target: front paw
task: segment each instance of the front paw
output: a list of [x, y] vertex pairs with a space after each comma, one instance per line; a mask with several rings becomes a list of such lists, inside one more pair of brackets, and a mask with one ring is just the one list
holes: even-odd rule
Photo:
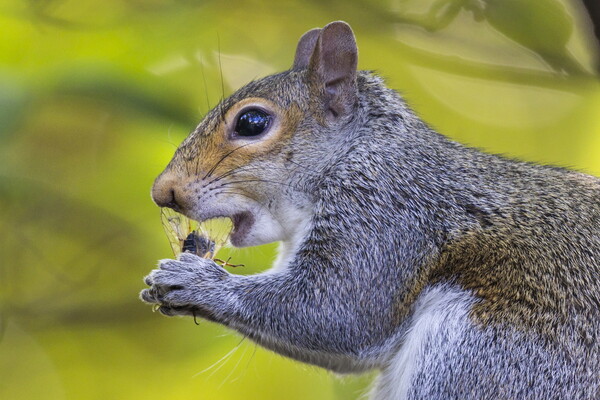
[[227, 284], [230, 274], [210, 259], [205, 259], [189, 253], [182, 253], [177, 260], [164, 260], [159, 263], [159, 268], [154, 270], [145, 278], [145, 283], [151, 287], [143, 290], [140, 294], [141, 299], [148, 303], [158, 305], [161, 313], [171, 316], [176, 315], [189, 315], [200, 316], [210, 320], [218, 320], [220, 315], [226, 311], [228, 297], [227, 292]]

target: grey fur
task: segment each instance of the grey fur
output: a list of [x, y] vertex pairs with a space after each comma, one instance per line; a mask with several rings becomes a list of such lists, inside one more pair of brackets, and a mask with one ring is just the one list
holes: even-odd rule
[[305, 112], [292, 137], [272, 154], [251, 161], [252, 172], [242, 175], [286, 182], [286, 186], [251, 183], [271, 200], [264, 207], [289, 206], [310, 212], [303, 235], [284, 260], [285, 267], [270, 273], [247, 276], [232, 275], [211, 261], [188, 255], [165, 261], [146, 280], [151, 287], [140, 294], [145, 301], [162, 305], [161, 311], [168, 315], [200, 315], [228, 326], [268, 348], [295, 359], [340, 372], [359, 372], [374, 368], [382, 369], [387, 387], [379, 387], [379, 398], [391, 398], [390, 364], [404, 343], [422, 294], [440, 285], [453, 285], [472, 298], [468, 314], [459, 325], [441, 325], [442, 332], [428, 338], [415, 365], [406, 398], [415, 399], [600, 399], [600, 179], [574, 171], [515, 161], [462, 146], [433, 131], [410, 110], [400, 96], [370, 72], [359, 72], [356, 78], [357, 103], [353, 110], [334, 121], [326, 120], [321, 93], [313, 87], [308, 69], [295, 69], [250, 83], [214, 109], [178, 150], [167, 171], [185, 171], [197, 158], [203, 142], [216, 128], [224, 110], [246, 97], [265, 97], [285, 109], [296, 106]]

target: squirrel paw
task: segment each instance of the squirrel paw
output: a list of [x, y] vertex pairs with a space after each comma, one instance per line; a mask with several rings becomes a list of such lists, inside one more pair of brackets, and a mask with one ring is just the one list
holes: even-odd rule
[[151, 287], [140, 292], [140, 298], [145, 302], [159, 306], [158, 310], [163, 314], [169, 316], [182, 315], [202, 317], [213, 321], [226, 311], [227, 299], [225, 283], [231, 275], [211, 259], [205, 259], [191, 253], [182, 253], [177, 260], [162, 260], [159, 264], [159, 268], [152, 271], [143, 281]]

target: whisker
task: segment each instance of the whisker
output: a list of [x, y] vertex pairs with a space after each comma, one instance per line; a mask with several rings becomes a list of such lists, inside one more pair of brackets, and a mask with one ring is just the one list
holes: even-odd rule
[[190, 175], [189, 164], [186, 159], [187, 158], [185, 154], [183, 154], [182, 157], [184, 160], [183, 164], [185, 171], [187, 175]]
[[199, 154], [197, 154], [196, 159], [196, 167], [195, 174], [197, 177], [200, 173], [200, 158]]
[[217, 193], [222, 194], [233, 194], [245, 197], [249, 199], [258, 204], [257, 200], [250, 196], [246, 194], [241, 192], [231, 191], [232, 190], [222, 191], [222, 190]]
[[288, 160], [286, 161], [296, 165], [298, 167], [305, 168], [313, 173], [317, 176], [320, 176], [320, 174], [319, 172], [308, 167], [304, 165], [303, 165], [291, 160]]
[[[245, 172], [251, 170], [256, 169], [260, 170], [264, 168], [260, 166], [240, 166], [227, 171], [216, 177], [206, 184], [207, 185], [217, 182], [222, 179], [235, 174]], [[284, 171], [290, 171], [290, 169], [283, 167], [272, 166], [268, 168], [274, 169], [278, 169]], [[300, 172], [299, 174], [311, 177], [318, 175], [311, 175], [310, 173]], [[293, 174], [298, 174], [298, 172], [296, 172], [297, 168], [292, 170]]]
[[220, 73], [221, 87], [222, 91], [220, 113], [222, 121], [223, 119], [224, 121], [224, 100], [225, 96], [224, 83], [223, 73], [221, 60], [221, 56], [220, 37], [217, 31], [218, 49], [218, 60]]
[[[239, 357], [237, 362], [234, 367], [230, 370], [229, 374], [226, 376], [218, 387], [219, 390], [230, 378], [237, 369], [242, 360], [245, 356], [247, 351], [247, 347], [245, 347], [243, 352]], [[234, 382], [235, 380], [231, 381]]]
[[258, 346], [255, 343], [251, 342], [252, 343], [254, 348], [253, 351], [252, 356], [251, 354], [250, 358], [247, 363], [245, 372], [246, 371], [249, 369], [250, 365], [254, 358], [256, 354]]
[[[289, 168], [280, 166], [269, 166], [268, 168], [270, 169], [286, 171], [290, 171], [294, 173], [300, 169], [305, 167], [300, 164], [296, 164], [297, 166], [293, 168]], [[312, 172], [300, 171], [300, 174], [317, 177], [322, 175], [315, 173], [317, 172]], [[249, 168], [260, 169], [264, 169], [264, 167], [262, 166], [248, 165], [249, 166], [244, 166], [242, 167]]]
[[218, 365], [218, 367], [208, 376], [210, 377], [216, 373], [221, 367], [225, 365], [228, 359], [232, 356], [235, 351], [237, 351], [242, 344], [246, 338], [247, 337], [243, 337], [239, 343], [231, 350], [227, 353], [220, 359], [218, 360], [210, 366], [203, 370], [193, 375], [193, 377], [196, 377], [214, 368]]
[[292, 184], [284, 182], [272, 181], [274, 180], [261, 179], [255, 178], [257, 179], [252, 178], [254, 179], [239, 180], [235, 181], [230, 181], [223, 184], [222, 186], [225, 186], [231, 184], [239, 183], [256, 182], [262, 182], [267, 183], [278, 184], [283, 186], [294, 187]]
[[244, 172], [248, 166], [241, 166], [232, 169], [221, 174], [214, 178], [209, 182], [206, 184], [207, 186], [216, 182], [217, 182], [222, 179], [235, 174], [237, 173]]
[[205, 93], [207, 112], [210, 110], [210, 104], [208, 92], [208, 88], [206, 80], [205, 72], [204, 67], [204, 60], [202, 57], [200, 60], [202, 79], [203, 77], [203, 82], [205, 89]]
[[204, 180], [212, 174], [220, 164], [222, 162], [228, 157], [236, 151], [251, 144], [252, 143], [248, 143], [243, 145], [242, 145], [235, 148], [229, 152], [224, 155], [207, 173], [202, 179]]
[[176, 149], [179, 146], [173, 142], [172, 137], [172, 131], [173, 125], [171, 124], [168, 129], [167, 135], [168, 139], [167, 142], [168, 143]]

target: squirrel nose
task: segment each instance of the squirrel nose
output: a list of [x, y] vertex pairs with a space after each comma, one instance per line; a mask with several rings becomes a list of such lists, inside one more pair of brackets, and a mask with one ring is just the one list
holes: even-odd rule
[[180, 202], [178, 202], [178, 197], [177, 190], [175, 186], [176, 182], [172, 179], [168, 178], [163, 178], [162, 176], [157, 178], [153, 186], [151, 195], [154, 202], [160, 207], [166, 207], [174, 209], [176, 211], [180, 211], [182, 207], [181, 206]]

